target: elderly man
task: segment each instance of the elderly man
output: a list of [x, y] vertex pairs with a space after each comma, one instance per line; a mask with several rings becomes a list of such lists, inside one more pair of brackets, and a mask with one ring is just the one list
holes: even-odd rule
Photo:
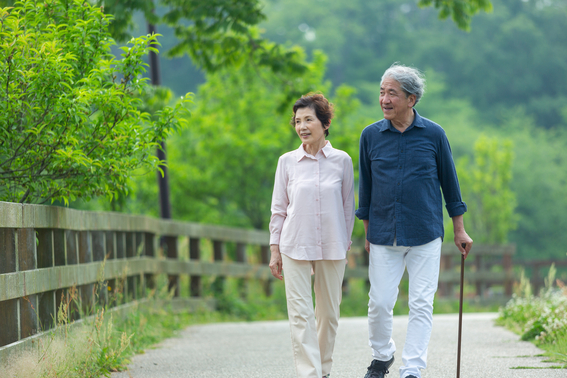
[[421, 378], [421, 370], [426, 368], [427, 349], [432, 327], [433, 300], [438, 285], [441, 245], [444, 234], [441, 189], [445, 200], [447, 211], [453, 222], [455, 243], [466, 259], [474, 241], [466, 233], [463, 224], [463, 215], [466, 211], [466, 205], [462, 200], [455, 168], [448, 140], [443, 129], [435, 123], [420, 116], [414, 108], [424, 93], [424, 78], [418, 70], [394, 63], [382, 76], [379, 101], [385, 118], [363, 129], [360, 141], [359, 207], [355, 215], [363, 220], [366, 233], [365, 247], [369, 254], [369, 274], [370, 284], [368, 319], [369, 325], [369, 344], [372, 348], [373, 360], [364, 378], [383, 378], [394, 361], [395, 345], [392, 335], [393, 310], [398, 294], [398, 287], [406, 265], [409, 277], [409, 317], [406, 340], [402, 356], [401, 378]]

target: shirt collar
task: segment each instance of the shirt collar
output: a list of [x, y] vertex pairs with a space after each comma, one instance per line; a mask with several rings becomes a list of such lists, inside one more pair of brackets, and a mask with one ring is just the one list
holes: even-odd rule
[[[426, 126], [422, 118], [415, 109], [413, 109], [415, 117], [412, 123], [406, 130], [406, 131], [414, 127], [415, 126], [416, 127], [425, 128]], [[397, 129], [392, 125], [390, 120], [385, 120], [385, 121], [381, 126], [379, 130], [381, 132], [385, 131], [386, 130], [397, 131]]]
[[[313, 156], [307, 153], [304, 148], [302, 143], [296, 151], [296, 157], [298, 162], [302, 160], [304, 157], [308, 157], [313, 158]], [[322, 155], [326, 158], [332, 153], [333, 148], [330, 141], [326, 141], [326, 144], [321, 150]]]

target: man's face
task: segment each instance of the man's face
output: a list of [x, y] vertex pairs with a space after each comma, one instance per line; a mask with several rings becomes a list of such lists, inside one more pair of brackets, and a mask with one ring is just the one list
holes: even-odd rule
[[379, 100], [381, 108], [384, 114], [384, 118], [394, 122], [405, 120], [409, 112], [411, 111], [415, 101], [415, 96], [411, 95], [407, 97], [405, 93], [401, 88], [400, 83], [391, 78], [386, 78], [382, 83], [380, 90], [380, 95]]

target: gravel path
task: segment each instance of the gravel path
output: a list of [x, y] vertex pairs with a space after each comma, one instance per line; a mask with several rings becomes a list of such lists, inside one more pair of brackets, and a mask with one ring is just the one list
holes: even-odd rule
[[[177, 377], [200, 378], [266, 378], [270, 377], [285, 378], [294, 378], [289, 327], [287, 321], [227, 323], [192, 326], [181, 332], [179, 336], [164, 341], [155, 349], [148, 350], [145, 354], [134, 357], [128, 371], [112, 374], [112, 378], [162, 378]], [[536, 356], [543, 352], [530, 343], [520, 341], [518, 336], [502, 328], [493, 325], [496, 314], [464, 314], [461, 368], [461, 378], [553, 378], [558, 377], [567, 378], [567, 370], [547, 369], [551, 364], [543, 362], [544, 358]], [[334, 354], [333, 378], [363, 378], [371, 358], [371, 353], [367, 341], [367, 319], [363, 317], [341, 319]], [[422, 378], [456, 378], [456, 357], [458, 322], [458, 314], [435, 315], [432, 337], [429, 348], [428, 367], [422, 374]], [[405, 335], [407, 316], [396, 316], [394, 322], [394, 337], [397, 347], [396, 360], [387, 378], [397, 378]], [[512, 369], [516, 367], [528, 367], [540, 369]]]

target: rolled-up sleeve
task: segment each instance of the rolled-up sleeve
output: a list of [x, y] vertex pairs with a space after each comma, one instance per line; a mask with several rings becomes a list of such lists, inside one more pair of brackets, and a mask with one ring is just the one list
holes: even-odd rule
[[365, 130], [363, 130], [360, 140], [359, 171], [359, 206], [355, 213], [357, 217], [362, 220], [368, 220], [371, 201], [372, 182], [371, 171], [371, 163], [368, 152], [367, 140]]
[[343, 172], [343, 181], [342, 188], [343, 206], [346, 229], [346, 235], [349, 242], [348, 247], [349, 251], [352, 243], [352, 234], [354, 225], [355, 211], [354, 186], [354, 175], [353, 168], [352, 159], [348, 158], [345, 162], [345, 166]]
[[443, 136], [440, 141], [439, 151], [437, 155], [437, 162], [439, 169], [439, 179], [446, 204], [447, 211], [450, 217], [458, 216], [464, 214], [467, 210], [466, 203], [462, 200], [460, 188], [450, 146], [446, 136], [443, 132]]
[[289, 204], [289, 200], [287, 192], [287, 185], [288, 181], [283, 160], [280, 156], [276, 171], [271, 207], [271, 213], [272, 213], [269, 226], [270, 236], [270, 244], [274, 244], [279, 245], [280, 241], [280, 237], [284, 222], [287, 216], [287, 209]]

